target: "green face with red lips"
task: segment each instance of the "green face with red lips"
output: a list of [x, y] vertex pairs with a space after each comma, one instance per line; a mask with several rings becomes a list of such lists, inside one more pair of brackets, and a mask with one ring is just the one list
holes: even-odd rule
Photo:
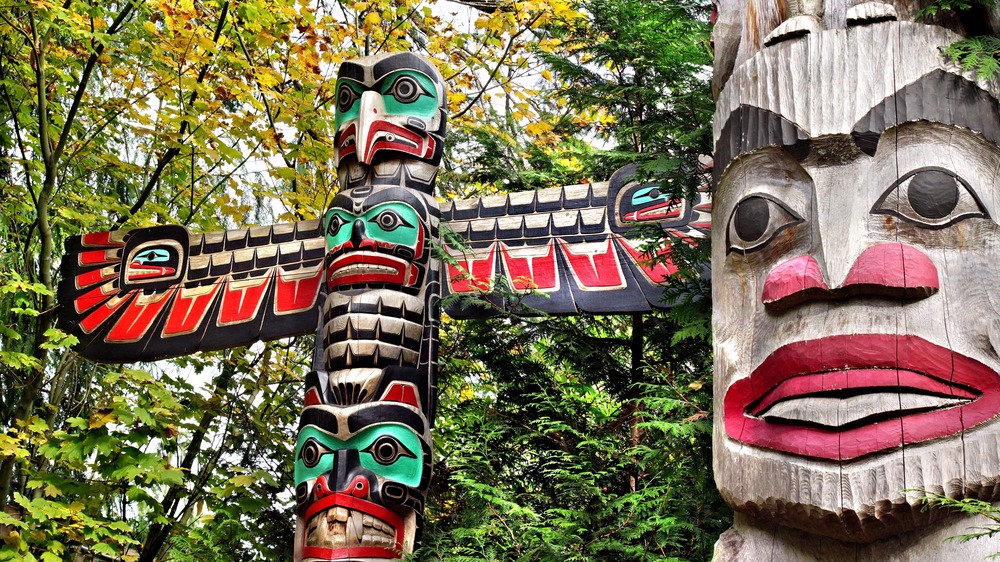
[[[429, 230], [426, 220], [427, 213], [420, 200], [402, 189], [380, 191], [376, 196], [358, 201], [346, 195], [339, 196], [324, 217], [325, 236], [328, 255], [327, 286], [329, 290], [353, 286], [418, 288], [423, 279], [428, 259], [426, 248]], [[399, 200], [387, 199], [394, 194]]]

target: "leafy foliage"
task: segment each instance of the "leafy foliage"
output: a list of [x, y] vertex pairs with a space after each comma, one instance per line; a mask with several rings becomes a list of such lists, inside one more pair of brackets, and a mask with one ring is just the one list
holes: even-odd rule
[[[990, 79], [1000, 71], [1000, 38], [993, 35], [976, 35], [958, 41], [943, 49], [943, 54], [960, 65], [966, 71], [974, 71], [980, 79]], [[931, 21], [939, 17], [955, 15], [964, 20], [973, 20], [981, 16], [975, 9], [980, 8], [992, 10], [997, 7], [997, 0], [935, 0], [917, 11], [916, 18]]]

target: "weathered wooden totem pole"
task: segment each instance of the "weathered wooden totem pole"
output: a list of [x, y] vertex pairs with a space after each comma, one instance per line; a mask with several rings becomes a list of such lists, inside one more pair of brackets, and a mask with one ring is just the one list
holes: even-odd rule
[[861, 561], [975, 559], [1000, 551], [998, 537], [963, 543], [945, 541], [987, 521], [920, 507], [927, 493], [1000, 501], [1000, 297], [994, 287], [1000, 246], [1000, 83], [965, 72], [942, 56], [941, 49], [968, 34], [996, 33], [1000, 12], [984, 9], [968, 18], [941, 19], [933, 25], [911, 21], [922, 2], [871, 3], [750, 0], [720, 2], [716, 29], [715, 202], [712, 257], [715, 354], [715, 476], [721, 493], [737, 512], [734, 526], [716, 544], [716, 561], [845, 560]]
[[[61, 326], [81, 339], [78, 351], [91, 360], [113, 362], [152, 360], [301, 334], [317, 333], [314, 367], [306, 377], [306, 394], [295, 451], [296, 515], [296, 561], [398, 559], [418, 543], [432, 460], [431, 426], [434, 418], [437, 305], [440, 293], [484, 293], [499, 279], [526, 296], [518, 305], [553, 314], [640, 312], [659, 306], [670, 264], [649, 264], [638, 247], [644, 242], [628, 236], [638, 222], [653, 223], [687, 242], [708, 232], [710, 204], [705, 196], [696, 201], [674, 200], [655, 186], [631, 182], [628, 168], [615, 174], [609, 183], [581, 185], [446, 203], [441, 210], [432, 193], [444, 146], [446, 93], [441, 75], [428, 60], [403, 52], [344, 62], [338, 73], [335, 148], [341, 189], [323, 219], [197, 235], [178, 225], [90, 234], [68, 240], [59, 290]], [[467, 242], [459, 247], [440, 247], [454, 259], [444, 268], [434, 252], [441, 223]], [[457, 318], [483, 315], [510, 304], [498, 298], [490, 308], [451, 310]]]

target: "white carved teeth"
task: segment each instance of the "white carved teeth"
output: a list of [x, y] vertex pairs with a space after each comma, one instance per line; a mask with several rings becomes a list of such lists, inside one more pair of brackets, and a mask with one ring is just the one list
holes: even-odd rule
[[396, 548], [395, 530], [390, 524], [361, 511], [353, 510], [339, 506], [335, 506], [314, 517], [308, 522], [306, 532], [306, 545], [331, 548], [361, 546], [380, 546], [388, 548]]

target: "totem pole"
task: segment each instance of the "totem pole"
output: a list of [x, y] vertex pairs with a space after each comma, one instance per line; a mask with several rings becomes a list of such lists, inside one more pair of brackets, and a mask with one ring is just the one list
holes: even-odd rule
[[712, 255], [715, 363], [714, 465], [718, 489], [736, 511], [734, 527], [719, 538], [716, 561], [798, 560], [845, 560], [862, 561], [976, 559], [1000, 551], [1000, 537], [962, 543], [946, 540], [991, 522], [921, 507], [926, 494], [1000, 501], [1000, 302], [994, 288], [1000, 244], [1000, 83], [965, 72], [940, 51], [969, 33], [995, 33], [1000, 16], [996, 10], [924, 24], [911, 21], [922, 3], [727, 1], [720, 2], [715, 32], [717, 104], [714, 129], [716, 189]]
[[[711, 203], [703, 192], [693, 201], [673, 198], [657, 186], [633, 182], [634, 166], [619, 171], [607, 182], [449, 202], [440, 208], [432, 193], [444, 145], [446, 91], [441, 75], [428, 60], [405, 52], [345, 61], [338, 71], [335, 144], [340, 190], [322, 219], [197, 235], [174, 225], [85, 235], [67, 240], [59, 291], [61, 327], [79, 338], [78, 352], [90, 360], [109, 362], [146, 361], [316, 332], [316, 351], [306, 390], [295, 453], [296, 515], [295, 561], [397, 559], [418, 545], [432, 462], [431, 426], [434, 420], [437, 305], [441, 293], [487, 295], [493, 306], [449, 310], [456, 319], [494, 314], [512, 304], [508, 299], [488, 295], [499, 280], [519, 294], [516, 313], [635, 313], [663, 306], [663, 283], [674, 270], [669, 262], [651, 263], [639, 248], [647, 241], [632, 235], [638, 223], [651, 223], [688, 244], [709, 232]], [[451, 257], [443, 268], [434, 251], [443, 223], [465, 243], [439, 247]]]

